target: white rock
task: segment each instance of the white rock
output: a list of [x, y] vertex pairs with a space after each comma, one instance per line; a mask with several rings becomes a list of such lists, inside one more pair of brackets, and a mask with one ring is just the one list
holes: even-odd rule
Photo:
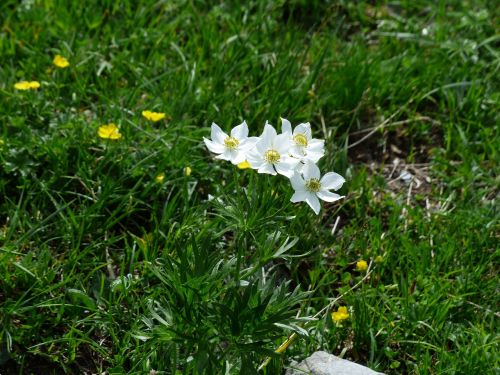
[[342, 359], [323, 351], [319, 351], [314, 353], [299, 364], [294, 364], [286, 371], [285, 375], [304, 375], [308, 374], [313, 375], [383, 375], [383, 374], [372, 370], [364, 366]]

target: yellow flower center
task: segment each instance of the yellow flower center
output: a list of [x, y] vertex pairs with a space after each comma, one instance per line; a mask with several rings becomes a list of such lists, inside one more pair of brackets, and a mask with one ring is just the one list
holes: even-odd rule
[[310, 192], [317, 193], [319, 190], [320, 192], [321, 185], [320, 181], [318, 179], [314, 178], [312, 178], [307, 181], [305, 185], [306, 189]]
[[304, 134], [299, 133], [293, 137], [294, 142], [298, 145], [300, 146], [307, 147], [308, 143], [307, 138]]
[[271, 149], [267, 151], [266, 151], [264, 155], [264, 160], [265, 160], [269, 163], [273, 164], [278, 162], [279, 161], [281, 156], [280, 155], [277, 150]]
[[231, 150], [232, 150], [236, 149], [239, 144], [239, 141], [233, 137], [232, 136], [228, 136], [224, 141], [224, 145]]

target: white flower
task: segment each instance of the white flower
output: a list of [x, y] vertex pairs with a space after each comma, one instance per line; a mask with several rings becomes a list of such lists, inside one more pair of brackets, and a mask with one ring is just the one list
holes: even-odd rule
[[223, 132], [217, 124], [212, 123], [211, 130], [211, 140], [204, 137], [204, 141], [208, 149], [215, 154], [220, 154], [215, 158], [230, 161], [234, 164], [238, 164], [244, 162], [246, 159], [247, 150], [253, 147], [258, 139], [257, 137], [248, 137], [248, 127], [245, 121], [232, 129], [230, 136]]
[[324, 156], [324, 140], [314, 139], [312, 137], [311, 127], [309, 123], [302, 123], [296, 126], [292, 133], [291, 123], [286, 119], [282, 118], [282, 133], [287, 134], [292, 144], [292, 146], [290, 151], [291, 155], [305, 161], [307, 159], [316, 163], [320, 158]]
[[321, 179], [319, 169], [312, 161], [306, 161], [306, 162], [302, 170], [303, 178], [299, 173], [295, 173], [290, 180], [295, 192], [290, 201], [294, 203], [304, 201], [311, 207], [316, 214], [318, 214], [320, 210], [320, 204], [319, 199], [329, 202], [334, 202], [344, 197], [329, 191], [330, 190], [336, 190], [340, 189], [345, 181], [343, 177], [336, 173], [332, 172], [326, 173]]
[[253, 169], [257, 169], [259, 173], [265, 173], [275, 175], [278, 173], [290, 178], [295, 173], [294, 170], [300, 160], [291, 157], [289, 154], [291, 145], [288, 135], [284, 134], [277, 135], [276, 131], [273, 126], [272, 126], [266, 122], [263, 133], [253, 149], [248, 152], [247, 159]]

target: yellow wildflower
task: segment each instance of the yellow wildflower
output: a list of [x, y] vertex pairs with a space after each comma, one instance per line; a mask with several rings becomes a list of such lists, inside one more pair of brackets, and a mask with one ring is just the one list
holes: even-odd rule
[[117, 140], [121, 138], [122, 136], [123, 135], [119, 132], [119, 128], [113, 123], [108, 124], [100, 126], [98, 130], [98, 135], [100, 138], [107, 139]]
[[384, 261], [383, 256], [379, 255], [375, 258], [374, 262], [378, 264], [383, 262]]
[[240, 169], [246, 169], [251, 168], [251, 166], [247, 160], [246, 160], [242, 162], [238, 164], [237, 163], [237, 167]]
[[349, 318], [349, 314], [346, 306], [340, 306], [336, 312], [332, 312], [331, 315], [333, 322], [337, 323], [338, 322], [345, 320]]
[[184, 175], [186, 176], [190, 176], [192, 172], [192, 169], [188, 166], [184, 168]]
[[360, 260], [356, 262], [356, 270], [359, 271], [366, 271], [368, 267], [368, 266], [367, 262], [363, 260]]
[[165, 113], [162, 113], [154, 112], [146, 110], [142, 112], [142, 116], [151, 121], [156, 122], [157, 122], [165, 118]]
[[165, 178], [165, 174], [163, 173], [161, 173], [157, 175], [155, 179], [155, 180], [157, 183], [161, 183], [163, 182]]
[[40, 87], [40, 83], [37, 81], [23, 81], [16, 83], [14, 86], [15, 89], [20, 90], [24, 90], [37, 89]]
[[53, 63], [56, 67], [61, 68], [67, 68], [70, 64], [68, 60], [64, 57], [60, 55], [56, 55], [53, 60]]

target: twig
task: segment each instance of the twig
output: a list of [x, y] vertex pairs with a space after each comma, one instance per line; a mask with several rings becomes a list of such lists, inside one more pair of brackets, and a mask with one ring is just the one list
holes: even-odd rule
[[338, 224], [340, 219], [340, 216], [338, 216], [335, 222], [331, 232], [332, 236], [335, 234], [337, 227]]
[[348, 149], [352, 148], [363, 142], [369, 138], [376, 132], [380, 129], [387, 125], [391, 119], [395, 117], [400, 111], [401, 113], [401, 109], [395, 112], [389, 117], [380, 124], [375, 127], [366, 135], [359, 140], [348, 146]]

